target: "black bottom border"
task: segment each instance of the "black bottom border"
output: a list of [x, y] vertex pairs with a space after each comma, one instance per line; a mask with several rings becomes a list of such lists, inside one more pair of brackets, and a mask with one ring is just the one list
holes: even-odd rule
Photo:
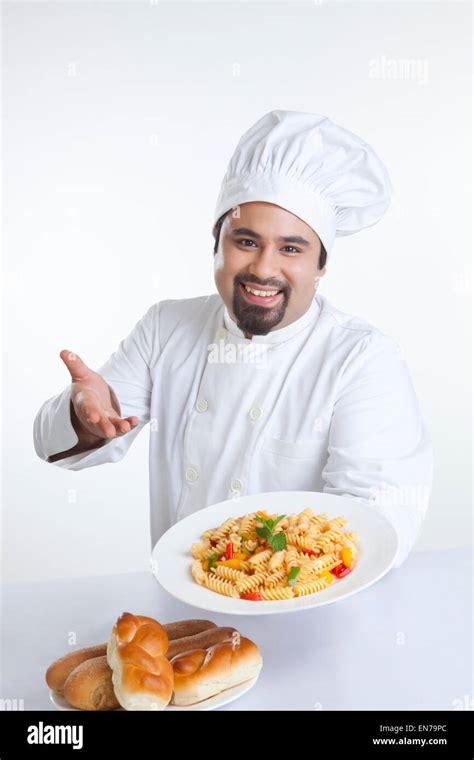
[[[451, 757], [461, 760], [474, 758], [473, 715], [471, 710], [449, 711], [268, 711], [264, 709], [255, 711], [121, 712], [0, 711], [0, 760], [15, 760], [24, 756], [88, 757], [104, 751], [113, 752], [120, 758], [129, 750], [140, 753], [152, 751], [172, 753], [172, 746], [179, 755], [187, 751], [212, 753], [219, 757], [229, 754], [254, 751], [275, 753], [281, 751], [290, 740], [298, 754], [312, 744], [315, 752], [327, 747], [336, 755], [345, 750], [360, 752], [362, 756], [381, 757], [396, 756], [403, 751], [409, 757]], [[214, 740], [222, 734], [227, 738], [226, 746]]]

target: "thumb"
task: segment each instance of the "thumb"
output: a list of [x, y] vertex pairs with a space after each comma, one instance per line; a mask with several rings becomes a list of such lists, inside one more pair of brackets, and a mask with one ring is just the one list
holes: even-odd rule
[[73, 381], [77, 381], [86, 380], [91, 371], [90, 369], [77, 354], [65, 349], [60, 352], [60, 356], [69, 371]]

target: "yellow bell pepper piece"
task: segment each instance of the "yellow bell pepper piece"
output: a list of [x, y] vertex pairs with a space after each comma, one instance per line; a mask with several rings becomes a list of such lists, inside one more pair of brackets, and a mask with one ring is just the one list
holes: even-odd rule
[[215, 562], [216, 566], [223, 566], [235, 569], [240, 569], [241, 565], [241, 560], [234, 557], [235, 558], [223, 561], [219, 561]]
[[342, 561], [345, 566], [349, 568], [352, 568], [353, 555], [351, 550], [350, 547], [343, 547], [342, 550], [341, 555]]
[[258, 511], [256, 514], [257, 516], [262, 517], [262, 518], [267, 520], [271, 518], [269, 516], [266, 512], [262, 511]]
[[321, 576], [323, 578], [327, 581], [328, 585], [332, 583], [334, 579], [333, 576], [329, 571], [325, 571]]
[[243, 552], [238, 552], [234, 554], [234, 559], [240, 560], [244, 560], [247, 559], [248, 555]]

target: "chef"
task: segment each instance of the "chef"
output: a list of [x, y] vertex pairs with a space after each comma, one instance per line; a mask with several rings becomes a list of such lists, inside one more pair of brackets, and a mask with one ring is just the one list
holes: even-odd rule
[[400, 539], [395, 568], [404, 562], [420, 533], [431, 490], [433, 462], [432, 448], [405, 360], [396, 342], [365, 320], [342, 312], [317, 292], [337, 236], [355, 233], [378, 222], [389, 206], [392, 187], [386, 168], [368, 143], [321, 115], [274, 109], [258, 120], [240, 139], [225, 174], [212, 221], [216, 293], [184, 300], [164, 300], [151, 305], [109, 359], [94, 372], [76, 353], [65, 349], [59, 354], [72, 377], [68, 387], [42, 404], [34, 420], [34, 443], [38, 457], [59, 467], [75, 470], [121, 460], [141, 430], [149, 424], [150, 519], [152, 546], [173, 523], [210, 504], [255, 493], [283, 490], [308, 490], [365, 499], [391, 521]]

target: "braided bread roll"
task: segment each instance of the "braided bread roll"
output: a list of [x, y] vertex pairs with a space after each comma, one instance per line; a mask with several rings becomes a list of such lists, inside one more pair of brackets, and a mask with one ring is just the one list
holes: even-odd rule
[[163, 627], [154, 619], [125, 612], [118, 619], [113, 628], [107, 647], [107, 661], [112, 671], [112, 680], [117, 701], [127, 710], [163, 710], [170, 702], [173, 691], [174, 676], [172, 666], [164, 655], [168, 648], [168, 636]]
[[240, 635], [239, 631], [234, 631], [226, 639], [207, 648], [198, 648], [180, 653], [171, 659], [171, 663], [174, 673], [174, 689], [172, 704], [177, 705], [189, 705], [198, 703], [212, 696], [232, 687], [252, 679], [258, 675], [263, 663], [262, 657], [256, 644], [250, 640]]

